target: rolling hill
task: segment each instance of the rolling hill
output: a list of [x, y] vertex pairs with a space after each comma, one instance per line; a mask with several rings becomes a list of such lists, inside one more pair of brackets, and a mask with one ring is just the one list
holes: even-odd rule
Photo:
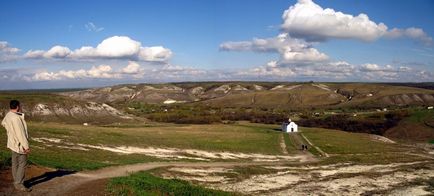
[[135, 118], [120, 111], [104, 103], [100, 103], [89, 101], [75, 100], [64, 96], [58, 95], [48, 92], [28, 92], [2, 92], [0, 95], [0, 117], [3, 117], [8, 111], [10, 100], [15, 99], [20, 100], [23, 112], [26, 114], [26, 119], [38, 121], [58, 121], [72, 123], [104, 123], [128, 121], [132, 120]]
[[141, 103], [156, 104], [195, 103], [219, 107], [236, 107], [287, 108], [291, 109], [308, 108], [345, 108], [350, 107], [367, 108], [432, 105], [434, 104], [434, 90], [413, 87], [382, 84], [366, 83], [304, 83], [250, 82], [193, 82], [189, 83], [147, 84], [118, 85], [116, 86], [69, 92], [63, 92], [58, 94], [77, 100], [81, 100], [108, 103], [143, 102]]

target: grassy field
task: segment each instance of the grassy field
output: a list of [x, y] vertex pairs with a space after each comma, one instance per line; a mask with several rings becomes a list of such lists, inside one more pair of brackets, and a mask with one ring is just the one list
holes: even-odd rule
[[366, 134], [358, 133], [353, 133], [335, 130], [316, 128], [306, 128], [302, 127], [302, 132], [313, 144], [317, 146], [325, 152], [331, 155], [329, 159], [324, 159], [324, 163], [350, 162], [360, 164], [383, 164], [395, 162], [408, 162], [422, 160], [426, 160], [425, 158], [418, 156], [412, 155], [414, 149], [398, 144], [387, 143], [375, 140]]
[[[45, 144], [32, 140], [31, 141], [32, 152], [30, 156], [30, 161], [35, 164], [47, 166], [55, 168], [61, 168], [78, 170], [87, 169], [94, 169], [112, 165], [126, 164], [142, 162], [158, 161], [159, 159], [141, 154], [121, 154], [98, 149], [91, 149], [87, 151], [58, 147], [65, 143], [105, 146], [131, 146], [140, 148], [151, 147], [207, 150], [205, 151], [223, 151], [245, 153], [256, 153], [278, 155], [282, 153], [279, 144], [279, 137], [281, 133], [274, 130], [275, 126], [246, 124], [248, 125], [225, 125], [221, 124], [209, 125], [195, 125], [151, 124], [141, 127], [123, 125], [119, 127], [106, 127], [92, 126], [72, 125], [53, 123], [29, 123], [29, 134], [31, 138], [40, 138], [61, 139], [60, 143], [53, 143]], [[0, 152], [0, 157], [6, 158], [9, 157], [9, 150], [2, 144]], [[4, 129], [0, 129], [0, 143], [6, 144], [6, 134]]]
[[375, 141], [366, 134], [354, 133], [347, 132], [327, 129], [315, 128], [302, 128], [303, 133], [308, 139], [327, 153], [332, 154], [349, 154], [372, 153], [391, 152], [395, 152], [403, 149], [398, 145], [390, 144], [378, 141]]

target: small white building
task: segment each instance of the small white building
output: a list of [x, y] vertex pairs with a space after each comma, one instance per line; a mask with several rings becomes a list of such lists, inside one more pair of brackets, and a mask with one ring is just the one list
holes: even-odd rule
[[285, 132], [289, 132], [287, 133], [294, 132], [298, 132], [298, 125], [294, 122], [291, 121], [291, 119], [289, 119], [288, 122], [286, 122], [282, 123], [282, 131]]

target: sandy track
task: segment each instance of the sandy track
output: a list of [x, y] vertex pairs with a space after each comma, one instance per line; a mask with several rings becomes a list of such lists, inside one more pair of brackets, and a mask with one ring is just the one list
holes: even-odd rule
[[[13, 195], [42, 195], [46, 196], [71, 194], [74, 189], [82, 185], [103, 179], [107, 179], [122, 176], [126, 176], [132, 173], [140, 171], [144, 171], [162, 167], [233, 167], [238, 166], [273, 165], [271, 166], [286, 164], [295, 162], [284, 161], [286, 162], [157, 162], [136, 164], [120, 166], [109, 167], [93, 171], [80, 172], [55, 178], [46, 182], [38, 184], [32, 187], [32, 192], [28, 193], [20, 193], [22, 194], [13, 193]], [[296, 162], [313, 162], [317, 160], [310, 155], [297, 155], [305, 157]]]
[[284, 139], [284, 135], [282, 135], [286, 133], [284, 133], [280, 135], [279, 138], [279, 142], [281, 149], [282, 153], [285, 155], [289, 154], [288, 153], [286, 144]]

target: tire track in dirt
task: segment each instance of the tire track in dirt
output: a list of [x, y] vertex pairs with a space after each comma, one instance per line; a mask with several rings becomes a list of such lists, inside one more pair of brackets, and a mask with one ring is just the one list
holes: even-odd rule
[[284, 134], [286, 133], [284, 133], [280, 135], [280, 138], [279, 136], [281, 150], [284, 155], [288, 155], [287, 147], [284, 139]]
[[315, 148], [320, 154], [326, 157], [329, 157], [329, 155], [323, 151], [318, 147], [314, 145], [301, 133], [302, 134], [300, 134], [303, 139], [311, 146]]
[[54, 178], [46, 182], [38, 184], [32, 187], [32, 192], [28, 193], [15, 193], [12, 195], [40, 195], [49, 196], [75, 194], [70, 191], [74, 191], [78, 187], [95, 181], [128, 175], [135, 172], [151, 170], [162, 167], [224, 167], [247, 166], [271, 166], [288, 164], [290, 163], [315, 162], [316, 160], [313, 156], [305, 155], [293, 155], [300, 159], [292, 161], [270, 162], [156, 162], [135, 164], [119, 166], [108, 167], [93, 171], [88, 171], [80, 172], [69, 175]]

